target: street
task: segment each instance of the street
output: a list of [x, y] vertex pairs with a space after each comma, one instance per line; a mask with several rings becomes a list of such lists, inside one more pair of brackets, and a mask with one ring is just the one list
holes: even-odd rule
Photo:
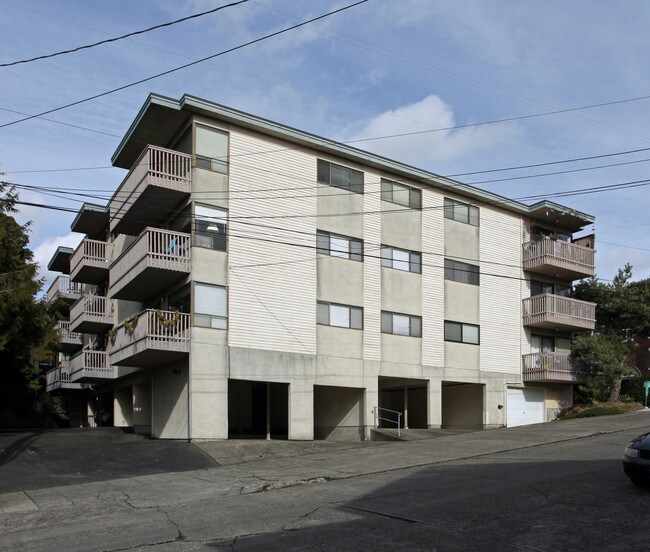
[[211, 550], [466, 550], [478, 547], [487, 550], [587, 550], [612, 551], [647, 550], [649, 490], [632, 486], [622, 472], [621, 461], [624, 445], [650, 425], [650, 413], [641, 412], [601, 421], [580, 420], [418, 441], [346, 448], [187, 472], [134, 477], [28, 492], [34, 508], [0, 514], [0, 550], [39, 551], [43, 550], [90, 551], [145, 550], [170, 551]]

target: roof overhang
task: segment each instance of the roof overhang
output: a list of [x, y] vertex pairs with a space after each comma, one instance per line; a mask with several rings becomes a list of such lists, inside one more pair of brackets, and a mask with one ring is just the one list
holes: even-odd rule
[[543, 224], [561, 227], [575, 232], [580, 230], [586, 225], [591, 224], [595, 221], [594, 217], [585, 213], [545, 200], [534, 204], [529, 207], [531, 218]]
[[70, 260], [74, 250], [68, 247], [58, 246], [47, 266], [49, 271], [58, 272], [68, 275], [70, 272]]
[[462, 196], [477, 205], [493, 205], [526, 216], [541, 219], [546, 216], [546, 209], [556, 210], [558, 223], [567, 229], [578, 230], [594, 221], [594, 217], [551, 202], [544, 201], [531, 206], [415, 167], [338, 142], [203, 99], [188, 95], [177, 100], [151, 93], [113, 155], [112, 164], [129, 170], [147, 144], [166, 147], [192, 114], [199, 114], [268, 135], [345, 159], [376, 168], [391, 175], [400, 176]]
[[71, 225], [71, 231], [86, 234], [91, 236], [98, 235], [108, 227], [109, 217], [108, 207], [90, 203], [84, 203], [73, 221]]

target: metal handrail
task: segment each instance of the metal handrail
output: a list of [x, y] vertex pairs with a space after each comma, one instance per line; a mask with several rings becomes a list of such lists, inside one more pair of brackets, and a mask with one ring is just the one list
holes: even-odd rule
[[[397, 436], [400, 437], [401, 435], [401, 418], [403, 414], [402, 412], [396, 411], [381, 407], [377, 406], [373, 407], [374, 421], [375, 429], [379, 429], [379, 422], [380, 420], [388, 422], [397, 425]], [[390, 418], [385, 418], [380, 415], [380, 411], [398, 415], [397, 416], [397, 420]]]

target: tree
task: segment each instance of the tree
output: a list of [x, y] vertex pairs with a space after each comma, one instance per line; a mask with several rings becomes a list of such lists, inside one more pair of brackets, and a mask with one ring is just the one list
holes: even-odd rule
[[15, 204], [18, 198], [14, 188], [0, 181], [0, 289], [0, 365], [2, 372], [0, 379], [0, 407], [4, 423], [19, 423], [27, 418], [35, 422], [35, 415], [41, 407], [42, 374], [38, 361], [53, 355], [58, 336], [55, 327], [55, 320], [44, 301], [35, 299], [42, 286], [42, 281], [37, 278], [37, 266], [33, 260], [33, 253], [28, 249], [29, 239], [29, 223], [21, 226], [11, 215], [16, 212]]
[[580, 282], [575, 288], [575, 298], [596, 303], [596, 328], [593, 335], [580, 337], [573, 343], [572, 354], [586, 369], [589, 376], [585, 389], [591, 398], [612, 401], [620, 401], [620, 393], [623, 376], [628, 373], [626, 355], [634, 345], [632, 336], [650, 332], [650, 279], [632, 282], [632, 267], [627, 263], [624, 268], [619, 270], [611, 283], [605, 283], [594, 278]]

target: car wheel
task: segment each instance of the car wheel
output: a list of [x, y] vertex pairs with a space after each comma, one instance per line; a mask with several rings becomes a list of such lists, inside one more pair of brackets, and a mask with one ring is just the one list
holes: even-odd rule
[[630, 480], [634, 485], [639, 486], [647, 486], [648, 484], [646, 480], [638, 477], [630, 477]]

